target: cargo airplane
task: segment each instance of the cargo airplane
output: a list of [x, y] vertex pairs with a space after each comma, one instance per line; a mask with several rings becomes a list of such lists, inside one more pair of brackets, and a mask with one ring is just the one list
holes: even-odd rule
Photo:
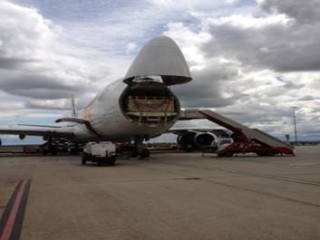
[[50, 143], [54, 139], [67, 139], [73, 142], [80, 143], [94, 141], [133, 142], [140, 156], [145, 156], [149, 154], [146, 149], [141, 148], [143, 141], [160, 135], [170, 129], [178, 119], [181, 111], [179, 100], [171, 91], [168, 86], [186, 83], [192, 80], [185, 58], [179, 48], [173, 40], [164, 36], [160, 36], [149, 41], [141, 50], [135, 59], [124, 77], [114, 82], [102, 90], [84, 109], [70, 117], [63, 117], [56, 120], [56, 123], [65, 123], [50, 126], [28, 125], [13, 127], [0, 127], [0, 134], [5, 134], [18, 135], [22, 140], [26, 135], [41, 136]]

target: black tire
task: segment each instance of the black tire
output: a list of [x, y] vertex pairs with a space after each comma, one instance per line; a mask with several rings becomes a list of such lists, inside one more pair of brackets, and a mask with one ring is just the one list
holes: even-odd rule
[[56, 156], [58, 152], [58, 150], [54, 148], [55, 149], [51, 149], [50, 151], [51, 155]]
[[141, 157], [141, 159], [150, 157], [150, 151], [147, 149], [143, 149], [141, 153], [140, 159]]
[[110, 166], [114, 166], [116, 161], [116, 157], [111, 157], [109, 160], [109, 164]]
[[147, 158], [149, 158], [150, 157], [150, 153], [149, 149], [144, 149], [147, 151], [145, 153]]
[[130, 150], [130, 157], [133, 158], [137, 158], [138, 156], [138, 152], [136, 147], [132, 147]]
[[97, 164], [99, 167], [103, 165], [104, 161], [103, 159], [98, 159], [97, 162]]
[[184, 151], [187, 152], [193, 152], [195, 150], [193, 145], [189, 144], [188, 144], [184, 146]]
[[277, 153], [271, 152], [257, 152], [255, 153], [259, 156], [269, 157], [267, 156], [271, 157], [269, 156], [273, 156]]
[[86, 165], [87, 161], [87, 156], [86, 155], [88, 154], [84, 153], [83, 152], [82, 159], [82, 163], [81, 161], [82, 165]]
[[227, 153], [220, 153], [219, 152], [218, 157], [232, 157], [234, 153], [230, 152], [225, 152]]

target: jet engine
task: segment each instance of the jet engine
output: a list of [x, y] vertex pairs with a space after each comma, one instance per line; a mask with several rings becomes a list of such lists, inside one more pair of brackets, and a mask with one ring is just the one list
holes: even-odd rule
[[216, 148], [217, 146], [217, 138], [213, 133], [207, 132], [203, 132], [205, 133], [197, 133], [194, 138], [195, 143], [198, 147], [203, 148]]
[[177, 139], [177, 142], [180, 147], [183, 151], [190, 152], [196, 149], [196, 144], [195, 146], [194, 138], [196, 134], [197, 133], [191, 132], [190, 132], [183, 135], [179, 135]]
[[217, 137], [213, 133], [207, 132], [190, 132], [183, 135], [178, 136], [177, 141], [181, 149], [188, 152], [192, 151], [198, 148], [202, 149], [207, 148], [217, 148]]

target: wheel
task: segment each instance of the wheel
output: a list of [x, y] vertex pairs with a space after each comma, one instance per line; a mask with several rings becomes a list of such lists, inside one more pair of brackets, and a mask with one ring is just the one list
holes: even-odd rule
[[56, 156], [58, 152], [59, 151], [55, 148], [54, 148], [50, 150], [51, 155]]
[[147, 158], [150, 156], [150, 151], [147, 149], [143, 149], [140, 155], [140, 159]]
[[97, 165], [100, 166], [102, 166], [104, 161], [103, 159], [98, 159], [97, 161]]
[[138, 157], [138, 152], [136, 148], [134, 147], [133, 146], [130, 150], [130, 157], [134, 158]]
[[231, 152], [226, 152], [224, 153], [218, 153], [218, 157], [232, 157], [233, 155], [233, 153]]
[[88, 154], [84, 153], [83, 152], [82, 159], [82, 165], [86, 165], [87, 160], [87, 156], [86, 155]]
[[112, 156], [114, 157], [109, 158], [109, 161], [108, 162], [110, 166], [114, 166], [116, 161], [116, 157]]
[[183, 144], [185, 145], [181, 145], [181, 149], [185, 152], [192, 152], [196, 149], [195, 148], [192, 144]]
[[150, 151], [148, 149], [144, 149], [146, 150], [145, 154], [147, 155], [145, 155], [148, 159], [150, 156]]
[[255, 153], [259, 156], [266, 156], [264, 157], [269, 156], [273, 156], [277, 153], [271, 152], [257, 152]]

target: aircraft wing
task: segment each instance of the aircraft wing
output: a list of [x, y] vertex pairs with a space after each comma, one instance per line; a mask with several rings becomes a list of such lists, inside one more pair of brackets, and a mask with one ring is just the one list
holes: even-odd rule
[[[216, 128], [210, 127], [202, 127], [194, 128], [190, 127], [184, 128], [185, 127], [180, 127], [178, 128], [172, 128], [167, 131], [167, 133], [172, 133], [178, 135], [182, 135], [187, 133], [212, 132], [218, 133], [219, 136], [222, 132], [222, 135], [226, 135], [226, 132], [220, 128], [214, 127]], [[208, 118], [202, 111], [205, 109], [182, 109], [180, 113], [178, 120], [180, 121], [191, 120], [204, 119], [208, 119]]]
[[221, 138], [230, 138], [231, 134], [231, 132], [225, 129], [221, 128], [191, 128], [187, 127], [189, 128], [173, 128], [169, 129], [166, 133], [172, 133], [176, 135], [181, 136], [189, 134], [213, 134], [218, 137]]
[[181, 135], [186, 133], [193, 132], [197, 133], [198, 132], [208, 132], [218, 129], [216, 128], [188, 128], [190, 127], [186, 128], [180, 127], [182, 128], [172, 128], [166, 131], [166, 133], [172, 133], [177, 135]]
[[74, 128], [72, 127], [46, 126], [38, 125], [40, 126], [34, 125], [23, 125], [25, 126], [7, 127], [0, 127], [0, 135], [19, 135], [21, 139], [22, 138], [27, 135], [35, 136], [56, 137], [61, 137], [72, 138], [74, 135]]

